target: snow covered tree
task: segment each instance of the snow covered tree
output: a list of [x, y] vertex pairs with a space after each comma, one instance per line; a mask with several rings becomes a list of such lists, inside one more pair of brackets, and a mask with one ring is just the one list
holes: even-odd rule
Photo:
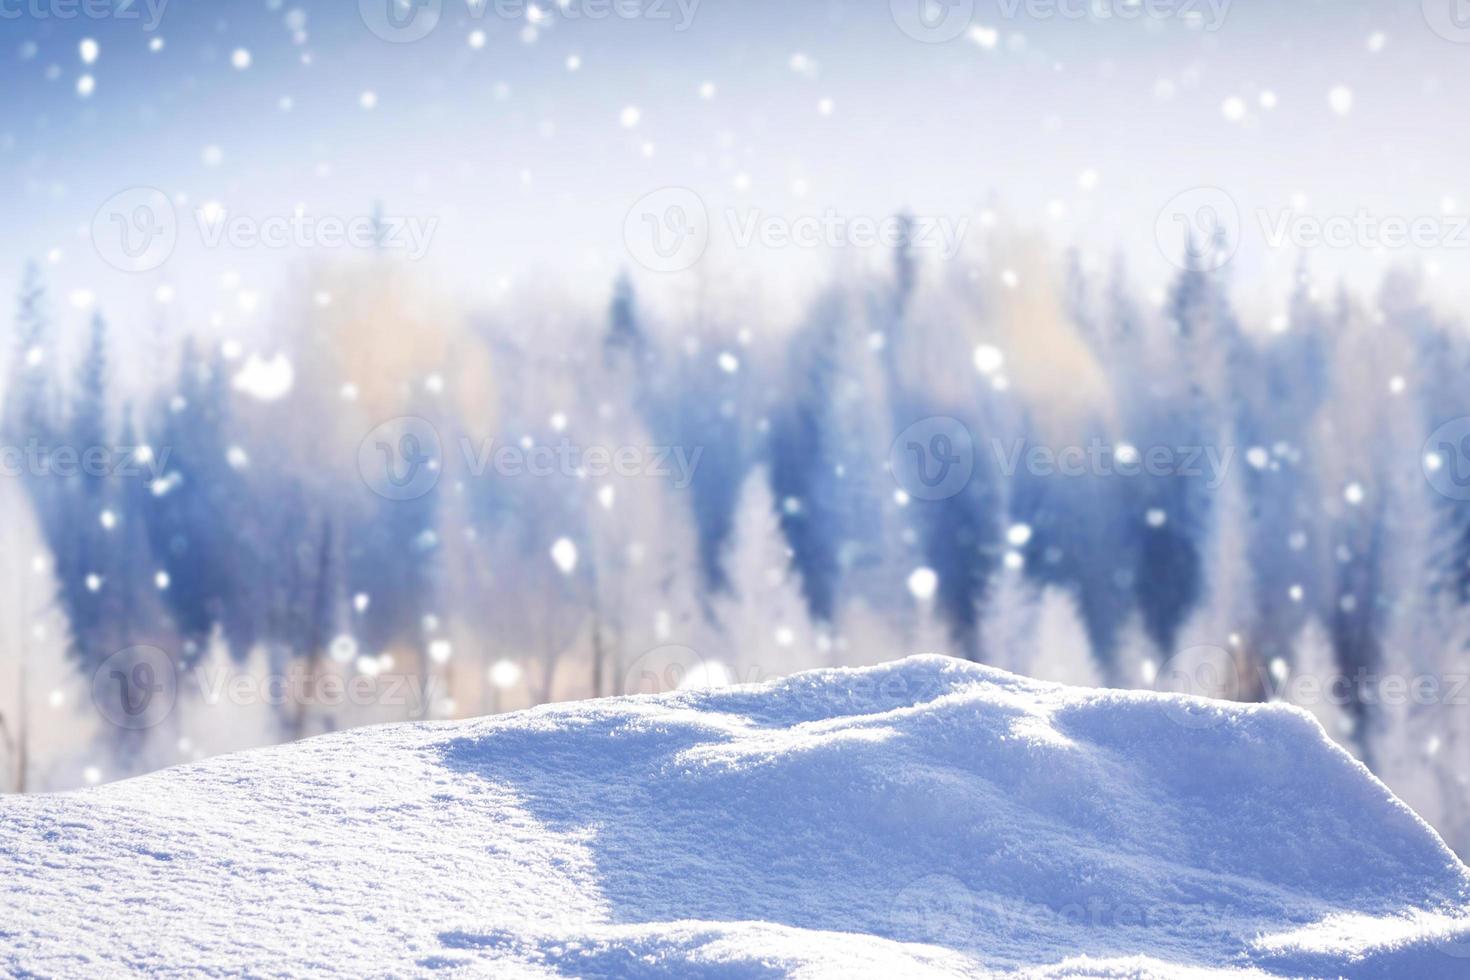
[[19, 447], [25, 447], [33, 441], [36, 445], [49, 448], [55, 425], [54, 367], [56, 360], [45, 288], [38, 269], [28, 264], [18, 301], [15, 324], [14, 346], [10, 355], [3, 425], [8, 441]]
[[1040, 597], [1034, 645], [1025, 662], [1022, 673], [1039, 679], [1075, 685], [1096, 687], [1101, 685], [1101, 675], [1092, 654], [1092, 648], [1074, 598], [1064, 589], [1052, 586], [1043, 589]]
[[[117, 580], [117, 543], [110, 533], [117, 523], [106, 472], [97, 466], [78, 465], [75, 474], [65, 477], [43, 513], [48, 538], [54, 553], [62, 600], [71, 627], [72, 653], [84, 675], [114, 651], [125, 647], [124, 634], [111, 616], [128, 617], [133, 583]], [[107, 427], [107, 330], [101, 316], [93, 317], [89, 342], [75, 380], [65, 431], [67, 448], [81, 455], [103, 453], [111, 444]]]
[[1313, 435], [1313, 426], [1328, 389], [1327, 315], [1316, 299], [1304, 269], [1298, 275], [1284, 329], [1261, 339], [1259, 391], [1245, 413], [1238, 442], [1236, 467], [1243, 473], [1249, 502], [1248, 553], [1252, 574], [1259, 655], [1263, 662], [1291, 658], [1290, 641], [1300, 631], [1324, 590], [1323, 571], [1329, 560], [1319, 522], [1319, 467], [1314, 457], [1327, 449]]
[[[1356, 740], [1352, 718], [1346, 709], [1344, 698], [1352, 679], [1343, 677], [1338, 668], [1330, 634], [1315, 616], [1306, 622], [1293, 644], [1293, 658], [1284, 673], [1288, 701], [1311, 712], [1330, 736], [1350, 751], [1356, 748]], [[1283, 662], [1277, 659], [1272, 666]]]
[[41, 672], [55, 669], [57, 657], [45, 664], [41, 654], [56, 652], [44, 649], [44, 620], [51, 605], [53, 584], [40, 574], [48, 571], [42, 540], [23, 486], [14, 480], [0, 481], [0, 501], [7, 524], [7, 550], [0, 567], [4, 609], [0, 619], [0, 675], [7, 679], [0, 689], [0, 745], [6, 762], [0, 785], [13, 792], [25, 792], [31, 773], [31, 736], [32, 716], [38, 706]]
[[836, 475], [843, 460], [834, 417], [833, 389], [837, 383], [837, 368], [832, 351], [841, 344], [835, 338], [842, 315], [837, 297], [828, 297], [813, 313], [798, 348], [793, 351], [793, 398], [774, 422], [771, 443], [772, 486], [782, 506], [782, 527], [792, 547], [804, 595], [814, 620], [830, 623], [836, 615], [842, 570], [842, 546], [847, 526]]
[[981, 646], [987, 664], [1014, 672], [1023, 672], [1033, 657], [1037, 641], [1040, 589], [1021, 569], [1006, 569], [993, 577], [981, 627]]
[[756, 467], [746, 478], [741, 492], [731, 550], [725, 559], [732, 586], [728, 594], [716, 596], [713, 605], [714, 616], [726, 644], [718, 659], [730, 666], [736, 678], [742, 681], [757, 680], [824, 664], [816, 649], [816, 633], [811, 625], [787, 544], [780, 527], [780, 517], [764, 468]]
[[1212, 494], [1210, 517], [1201, 555], [1201, 576], [1204, 594], [1199, 606], [1179, 630], [1179, 641], [1182, 646], [1211, 645], [1231, 649], [1237, 676], [1224, 688], [1236, 700], [1255, 701], [1263, 696], [1266, 664], [1257, 650], [1258, 636], [1251, 567], [1247, 553], [1248, 535], [1251, 529], [1251, 514], [1239, 468], [1231, 468], [1221, 475], [1221, 484]]
[[[729, 475], [732, 458], [738, 467], [739, 448], [682, 441], [701, 438], [699, 422], [685, 429], [674, 423], [684, 399], [697, 397], [682, 389], [678, 376], [665, 376], [671, 354], [657, 345], [637, 314], [631, 285], [620, 279], [609, 314], [601, 364], [589, 360], [578, 365], [579, 389], [572, 401], [575, 420], [568, 429], [578, 444], [614, 452], [623, 447], [669, 453], [667, 476], [642, 467], [636, 472], [616, 471], [585, 481], [577, 501], [586, 519], [585, 561], [591, 584], [589, 599], [593, 691], [603, 694], [625, 693], [627, 669], [646, 651], [670, 644], [708, 652], [714, 631], [708, 616], [709, 604], [734, 595], [728, 587], [710, 588], [728, 574], [728, 561], [709, 546], [729, 540], [729, 532], [716, 529], [724, 520], [713, 516], [725, 506], [713, 497], [706, 498], [712, 523], [701, 526], [695, 483], [711, 452], [724, 457], [716, 467]], [[674, 472], [681, 467], [692, 467], [694, 472]]]
[[[1242, 346], [1238, 327], [1218, 273], [1210, 271], [1207, 260], [1191, 251], [1191, 265], [1178, 275], [1169, 297], [1167, 312], [1170, 381], [1165, 402], [1155, 408], [1143, 429], [1146, 447], [1205, 448], [1231, 445], [1236, 421], [1236, 396], [1229, 390]], [[1134, 584], [1146, 624], [1156, 644], [1165, 651], [1175, 647], [1180, 626], [1201, 597], [1203, 588], [1202, 553], [1209, 523], [1210, 497], [1202, 479], [1182, 473], [1150, 474], [1144, 482], [1143, 525], [1139, 529], [1141, 547]]]
[[184, 342], [176, 384], [155, 409], [162, 473], [143, 500], [156, 568], [148, 577], [168, 584], [160, 590], [189, 652], [202, 653], [216, 627], [223, 628], [233, 656], [242, 661], [254, 644], [263, 610], [252, 608], [267, 570], [254, 562], [252, 543], [243, 533], [252, 523], [247, 499], [251, 492], [239, 462], [241, 450], [231, 438], [228, 366], [218, 354], [207, 362], [199, 357], [192, 339]]
[[[806, 598], [814, 620], [832, 623], [844, 598], [860, 595], [875, 608], [902, 601], [905, 570], [891, 550], [894, 517], [884, 504], [892, 495], [892, 480], [883, 470], [893, 433], [886, 403], [882, 366], [864, 331], [865, 318], [849, 296], [835, 288], [815, 303], [794, 339], [790, 359], [789, 397], [773, 421], [770, 447], [773, 489], [782, 508], [782, 526], [793, 549]], [[952, 529], [963, 537], [964, 531], [958, 522]]]
[[1109, 685], [1125, 689], [1152, 689], [1163, 658], [1144, 625], [1141, 614], [1135, 609], [1129, 616], [1121, 629], [1111, 676], [1107, 678]]
[[[1470, 850], [1470, 782], [1462, 762], [1470, 743], [1470, 609], [1460, 593], [1463, 572], [1457, 508], [1445, 507], [1419, 471], [1420, 460], [1404, 458], [1382, 463], [1382, 592], [1372, 605], [1378, 657], [1371, 670], [1351, 673], [1352, 712], [1342, 720], [1353, 748], [1400, 797], [1437, 828], [1448, 844], [1462, 854]], [[1420, 398], [1433, 399], [1433, 388], [1429, 386], [1380, 415], [1400, 440], [1407, 441], [1417, 424], [1415, 409]], [[1427, 381], [1433, 376], [1427, 371], [1418, 374]]]

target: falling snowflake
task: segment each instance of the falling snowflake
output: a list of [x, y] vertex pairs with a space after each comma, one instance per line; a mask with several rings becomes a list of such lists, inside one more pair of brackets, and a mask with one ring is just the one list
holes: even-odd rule
[[917, 601], [924, 602], [931, 600], [937, 591], [938, 581], [938, 575], [933, 569], [926, 567], [919, 567], [910, 574], [907, 580], [907, 586], [911, 594]]

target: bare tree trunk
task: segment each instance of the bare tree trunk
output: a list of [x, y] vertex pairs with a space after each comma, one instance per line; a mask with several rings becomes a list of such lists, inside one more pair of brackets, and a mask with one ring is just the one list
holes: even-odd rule
[[[16, 758], [16, 748], [15, 741], [10, 732], [3, 712], [0, 712], [0, 743], [5, 749], [7, 762], [13, 765]], [[13, 791], [18, 792], [19, 780], [16, 775], [12, 774]]]
[[10, 782], [14, 793], [25, 793], [27, 786], [29, 769], [28, 748], [28, 665], [30, 654], [29, 636], [30, 616], [29, 589], [26, 584], [26, 579], [22, 575], [20, 592], [21, 619], [18, 637], [19, 662], [18, 660], [16, 730], [12, 733], [2, 711], [0, 714], [0, 741], [4, 744], [7, 759], [13, 768]]
[[18, 730], [16, 740], [16, 768], [15, 787], [17, 793], [25, 793], [27, 789], [29, 766], [29, 726], [28, 681], [29, 644], [23, 638], [22, 643], [19, 682]]
[[592, 682], [594, 698], [600, 698], [603, 694], [605, 654], [602, 633], [602, 625], [599, 605], [594, 597], [592, 611], [591, 637], [593, 660], [593, 671]]
[[325, 612], [329, 599], [330, 558], [333, 538], [331, 518], [324, 518], [318, 558], [318, 566], [306, 641], [306, 680], [301, 701], [297, 704], [293, 721], [293, 740], [299, 740], [304, 736], [308, 703], [315, 699], [317, 676], [326, 642]]
[[542, 632], [543, 655], [542, 660], [542, 680], [536, 701], [537, 705], [551, 702], [551, 692], [553, 683], [555, 663], [560, 654], [554, 633], [557, 610], [554, 598], [555, 589], [554, 580], [547, 578], [547, 587], [544, 594]]

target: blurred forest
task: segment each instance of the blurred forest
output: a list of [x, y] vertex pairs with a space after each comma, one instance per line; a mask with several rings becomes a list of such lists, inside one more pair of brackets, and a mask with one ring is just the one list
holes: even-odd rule
[[[465, 717], [555, 700], [764, 679], [811, 667], [870, 663], [935, 651], [1062, 682], [1296, 702], [1469, 856], [1470, 511], [1460, 499], [1460, 419], [1470, 414], [1470, 333], [1430, 309], [1413, 274], [1390, 273], [1366, 295], [1315, 285], [1307, 272], [1271, 322], [1244, 322], [1223, 273], [1184, 268], [1160, 302], [1137, 297], [1121, 261], [1093, 263], [1017, 237], [942, 266], [901, 247], [870, 271], [833, 273], [794, 322], [761, 323], [753, 305], [710, 289], [666, 303], [657, 277], [609, 282], [605, 307], [582, 312], [550, 291], [468, 314], [430, 295], [388, 257], [314, 271], [279, 299], [269, 348], [94, 318], [85, 333], [65, 338], [42, 275], [31, 269], [18, 302], [4, 400], [5, 615], [0, 616], [0, 789], [65, 789], [223, 751], [377, 721]], [[147, 398], [120, 391], [113, 370], [123, 346], [157, 383]], [[167, 700], [168, 711], [132, 726], [129, 682]], [[326, 678], [357, 685], [343, 704], [318, 695]], [[929, 477], [952, 463], [968, 474], [936, 493]]]

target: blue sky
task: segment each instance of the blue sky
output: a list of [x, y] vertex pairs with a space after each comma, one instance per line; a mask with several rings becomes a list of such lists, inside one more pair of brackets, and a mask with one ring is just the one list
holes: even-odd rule
[[[461, 0], [444, 0], [436, 28], [415, 44], [382, 41], [352, 3], [170, 0], [153, 31], [141, 2], [134, 17], [60, 17], [67, 0], [2, 0], [0, 170], [12, 191], [0, 257], [0, 285], [12, 290], [24, 260], [43, 261], [56, 293], [129, 320], [148, 315], [162, 285], [188, 317], [233, 328], [243, 315], [219, 290], [270, 293], [308, 255], [278, 250], [199, 250], [187, 230], [167, 265], [136, 275], [99, 260], [88, 233], [99, 206], [128, 187], [159, 188], [185, 216], [206, 203], [260, 218], [302, 210], [350, 218], [380, 210], [436, 222], [423, 274], [471, 302], [490, 302], [507, 283], [550, 277], [570, 293], [600, 298], [615, 272], [628, 264], [622, 222], [634, 200], [662, 186], [691, 187], [711, 206], [791, 216], [825, 211], [878, 216], [901, 210], [971, 218], [991, 208], [1019, 228], [1105, 255], [1122, 250], [1140, 286], [1157, 288], [1174, 270], [1154, 242], [1158, 213], [1176, 193], [1197, 186], [1225, 187], [1248, 219], [1235, 276], [1264, 294], [1284, 283], [1298, 256], [1261, 246], [1253, 213], [1287, 207], [1413, 215], [1470, 207], [1456, 107], [1470, 75], [1470, 48], [1434, 33], [1419, 2], [1233, 2], [1215, 31], [1188, 24], [1189, 0], [1152, 18], [1075, 19], [1042, 0], [979, 0], [968, 17], [969, 30], [944, 43], [922, 43], [904, 33], [890, 3], [628, 0], [640, 16], [596, 16], [597, 0], [577, 19], [549, 8], [534, 26], [518, 4], [475, 12]], [[1312, 258], [1322, 269], [1366, 282], [1385, 258], [1331, 251]], [[731, 261], [809, 281], [824, 259], [735, 255]], [[1432, 262], [1449, 282], [1465, 264], [1464, 249], [1388, 258]], [[1350, 90], [1351, 109], [1334, 112], [1328, 93]], [[96, 61], [83, 61], [82, 40], [97, 41]], [[77, 90], [83, 74], [95, 79], [89, 95]]]

